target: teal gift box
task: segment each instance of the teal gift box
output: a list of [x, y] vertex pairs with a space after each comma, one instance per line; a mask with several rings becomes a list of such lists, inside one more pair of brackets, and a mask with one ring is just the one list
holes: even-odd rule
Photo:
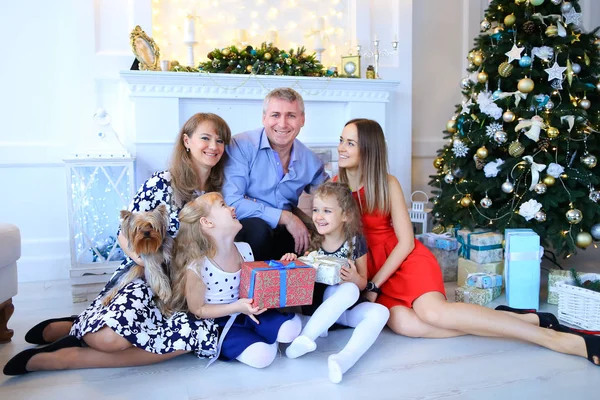
[[506, 299], [509, 307], [523, 309], [539, 309], [540, 283], [541, 259], [543, 252], [543, 247], [540, 246], [540, 238], [532, 229], [505, 229], [505, 263]]
[[502, 245], [503, 237], [500, 233], [487, 230], [479, 230], [473, 231], [466, 229], [461, 229], [457, 231], [457, 240], [460, 245], [459, 256], [480, 264], [493, 263], [501, 261], [503, 254]]

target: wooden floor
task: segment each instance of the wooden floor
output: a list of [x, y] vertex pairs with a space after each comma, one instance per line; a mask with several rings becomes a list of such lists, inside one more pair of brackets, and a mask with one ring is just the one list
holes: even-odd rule
[[[412, 339], [396, 335], [386, 329], [371, 350], [345, 376], [341, 384], [331, 384], [327, 377], [327, 356], [340, 350], [346, 342], [352, 330], [332, 331], [327, 338], [318, 339], [318, 350], [295, 361], [281, 355], [269, 368], [256, 370], [236, 362], [229, 363], [219, 362], [205, 370], [206, 362], [187, 355], [158, 365], [135, 368], [40, 372], [10, 378], [0, 374], [0, 400], [31, 399], [179, 399], [279, 399], [283, 397], [287, 400], [354, 399], [599, 399], [597, 383], [600, 379], [600, 370], [585, 359], [564, 355], [516, 341], [466, 336], [453, 339]], [[47, 318], [79, 313], [87, 305], [70, 303], [70, 285], [65, 280], [47, 283], [27, 283], [20, 286], [18, 296], [14, 299], [15, 313], [9, 324], [15, 331], [13, 342], [0, 346], [0, 366], [18, 352], [31, 346], [23, 341], [25, 332], [36, 323]], [[503, 296], [490, 306], [504, 303]], [[453, 285], [447, 285], [448, 292], [453, 294]], [[556, 310], [545, 304], [543, 308], [552, 311]]]

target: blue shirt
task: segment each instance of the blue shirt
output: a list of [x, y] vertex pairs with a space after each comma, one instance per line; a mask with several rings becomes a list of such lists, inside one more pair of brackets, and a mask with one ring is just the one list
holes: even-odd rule
[[258, 217], [264, 220], [273, 228], [277, 226], [282, 210], [290, 210], [298, 205], [298, 200], [303, 191], [309, 192], [330, 177], [324, 172], [323, 162], [307, 147], [296, 139], [293, 144], [288, 169], [288, 173], [284, 173], [278, 154], [272, 149], [264, 128], [236, 134], [226, 149], [228, 159], [225, 168], [225, 181], [222, 190], [226, 204], [235, 207], [238, 219]]

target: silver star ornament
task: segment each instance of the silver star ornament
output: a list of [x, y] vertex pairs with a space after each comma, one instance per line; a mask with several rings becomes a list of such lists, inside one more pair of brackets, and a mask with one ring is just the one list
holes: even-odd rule
[[526, 48], [518, 48], [514, 43], [512, 49], [504, 55], [508, 56], [508, 63], [510, 63], [515, 60], [520, 60], [521, 58], [521, 54], [524, 50]]
[[555, 79], [563, 80], [563, 73], [568, 69], [565, 67], [560, 67], [556, 61], [555, 61], [554, 65], [550, 68], [545, 69], [545, 71], [549, 74], [548, 81]]
[[578, 27], [582, 24], [581, 23], [582, 14], [576, 12], [575, 8], [571, 8], [568, 12], [563, 14], [564, 19], [566, 25], [573, 24]]

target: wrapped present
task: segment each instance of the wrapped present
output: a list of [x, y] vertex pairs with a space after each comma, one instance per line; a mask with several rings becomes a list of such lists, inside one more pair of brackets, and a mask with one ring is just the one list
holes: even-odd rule
[[451, 250], [456, 250], [459, 246], [458, 241], [447, 232], [447, 233], [442, 234], [426, 233], [417, 235], [417, 239], [430, 248], [437, 248], [450, 251]]
[[505, 236], [506, 243], [505, 250], [505, 266], [506, 298], [508, 306], [515, 308], [539, 310], [541, 259], [543, 253], [543, 247], [540, 246], [540, 238], [532, 229], [505, 229]]
[[341, 275], [340, 277], [341, 268], [350, 266], [348, 260], [332, 256], [320, 255], [315, 251], [313, 251], [306, 256], [300, 257], [299, 260], [316, 269], [316, 282], [331, 285], [335, 285], [341, 282]]
[[558, 292], [555, 291], [555, 287], [556, 283], [562, 281], [571, 279], [571, 272], [568, 270], [551, 269], [549, 273], [548, 280], [548, 293], [547, 302], [550, 304], [558, 305], [559, 296]]
[[310, 305], [312, 301], [316, 272], [314, 268], [299, 261], [290, 262], [270, 260], [270, 261], [243, 262], [242, 267], [240, 285], [240, 298], [252, 298], [254, 304], [261, 308], [278, 308], [291, 306]]
[[471, 231], [467, 229], [462, 229], [457, 231], [457, 239], [460, 246], [459, 256], [460, 256], [478, 263], [491, 263], [501, 261], [503, 256], [502, 244], [503, 238], [502, 234], [486, 230], [481, 230]]
[[493, 263], [489, 263], [481, 264], [459, 257], [458, 262], [458, 275], [457, 282], [458, 286], [462, 286], [466, 284], [467, 278], [469, 274], [482, 273], [491, 273], [501, 275], [503, 275], [504, 267], [504, 262], [502, 261], [497, 262]]
[[486, 273], [481, 272], [477, 273], [472, 273], [467, 275], [466, 285], [483, 289], [498, 287], [502, 287], [503, 283], [502, 275], [497, 274], [493, 273]]
[[487, 304], [501, 295], [501, 287], [499, 286], [492, 288], [482, 289], [464, 285], [455, 289], [455, 301], [459, 302], [477, 304], [482, 306]]

